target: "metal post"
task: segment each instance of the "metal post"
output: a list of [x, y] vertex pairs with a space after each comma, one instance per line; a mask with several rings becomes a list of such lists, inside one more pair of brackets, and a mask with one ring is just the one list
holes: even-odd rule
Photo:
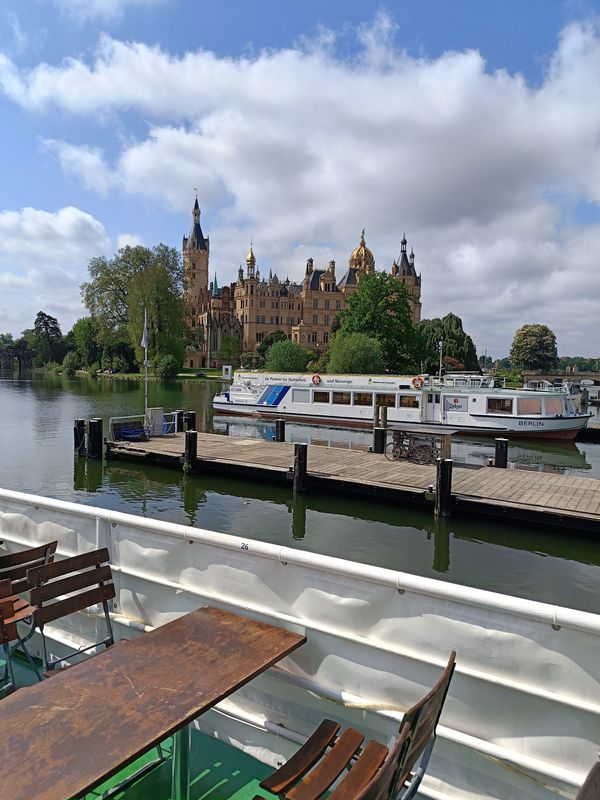
[[275, 420], [275, 442], [285, 442], [285, 419], [279, 418]]
[[296, 443], [294, 447], [294, 461], [293, 484], [293, 491], [295, 494], [304, 492], [306, 487], [307, 463], [307, 451], [308, 445], [303, 443]]
[[376, 427], [373, 431], [373, 441], [372, 450], [374, 453], [383, 454], [385, 449], [387, 430], [383, 427]]
[[171, 800], [189, 800], [190, 794], [189, 765], [189, 757], [191, 741], [191, 725], [189, 724], [175, 732], [173, 739], [173, 747], [171, 785]]
[[74, 446], [75, 452], [79, 455], [85, 455], [86, 450], [85, 433], [85, 419], [76, 419], [74, 422]]
[[197, 455], [197, 432], [194, 430], [187, 430], [185, 433], [185, 447], [183, 465], [184, 472], [189, 473], [193, 472], [195, 470]]
[[174, 415], [175, 413], [175, 429], [176, 433], [184, 432], [184, 425], [183, 421], [184, 417], [184, 414], [183, 410], [175, 410]]
[[95, 418], [88, 421], [88, 445], [87, 454], [89, 458], [102, 459], [103, 428], [103, 420], [100, 418]]
[[509, 440], [505, 438], [495, 438], [495, 467], [500, 468], [507, 468], [508, 454], [508, 444]]
[[438, 516], [446, 517], [450, 516], [451, 508], [451, 497], [452, 467], [453, 463], [452, 459], [443, 459], [437, 458], [436, 492], [434, 514]]

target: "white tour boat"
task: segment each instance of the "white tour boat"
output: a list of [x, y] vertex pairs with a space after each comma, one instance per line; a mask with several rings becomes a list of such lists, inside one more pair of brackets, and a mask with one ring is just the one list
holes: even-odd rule
[[573, 439], [581, 428], [586, 426], [591, 414], [579, 412], [565, 388], [517, 389], [496, 388], [492, 377], [483, 375], [446, 375], [441, 380], [427, 375], [407, 376], [377, 375], [347, 375], [274, 373], [239, 370], [228, 390], [214, 396], [213, 407], [218, 413], [244, 415], [270, 419], [281, 417], [296, 421], [338, 426], [369, 427], [373, 425], [376, 406], [386, 407], [388, 423], [392, 428], [407, 424], [428, 426], [439, 425], [440, 429], [457, 430], [480, 435], [504, 435], [558, 439]]

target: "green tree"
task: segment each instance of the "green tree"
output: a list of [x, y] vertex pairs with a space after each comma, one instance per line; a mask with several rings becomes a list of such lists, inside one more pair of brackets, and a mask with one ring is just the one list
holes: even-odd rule
[[14, 342], [12, 334], [8, 333], [0, 333], [0, 348], [14, 346]]
[[91, 317], [82, 317], [75, 322], [71, 331], [75, 344], [76, 349], [82, 365], [88, 366], [97, 361], [100, 355], [100, 350], [96, 338], [95, 324]]
[[510, 352], [510, 359], [513, 365], [525, 369], [532, 369], [547, 370], [556, 369], [558, 362], [557, 344], [555, 334], [548, 326], [541, 324], [525, 324], [515, 334]]
[[349, 298], [347, 306], [340, 316], [341, 325], [339, 331], [343, 336], [352, 333], [361, 333], [376, 338], [380, 343], [383, 355], [384, 369], [398, 373], [418, 371], [422, 353], [422, 344], [418, 331], [412, 323], [410, 300], [411, 296], [410, 290], [402, 283], [388, 273], [378, 272], [362, 276], [357, 290]]
[[288, 338], [287, 334], [282, 330], [278, 330], [267, 335], [261, 342], [256, 349], [258, 356], [258, 361], [259, 365], [264, 365], [265, 363], [267, 353], [269, 349], [274, 343], [287, 340]]
[[443, 340], [443, 355], [459, 362], [465, 370], [479, 370], [479, 364], [475, 347], [471, 337], [465, 333], [461, 319], [452, 312], [441, 318], [436, 318], [429, 320], [423, 320], [418, 324], [424, 348], [424, 370], [430, 372], [437, 372], [439, 361], [438, 341]]
[[221, 344], [217, 352], [217, 358], [221, 364], [237, 364], [239, 360], [241, 346], [240, 341], [236, 336], [225, 334], [222, 339]]
[[38, 358], [44, 364], [50, 361], [54, 361], [61, 362], [63, 357], [63, 339], [61, 330], [57, 319], [39, 310], [34, 322], [34, 331], [38, 344]]
[[159, 360], [156, 371], [157, 375], [162, 381], [175, 379], [179, 371], [180, 365], [173, 355], [167, 355]]
[[147, 311], [148, 351], [148, 358], [157, 362], [165, 355], [172, 355], [181, 366], [184, 357], [185, 345], [183, 321], [184, 316], [182, 296], [172, 276], [163, 264], [152, 264], [135, 274], [130, 280], [127, 298], [128, 318], [127, 332], [129, 341], [136, 351], [138, 362], [142, 364], [144, 355], [141, 345], [144, 323], [144, 311]]
[[381, 372], [383, 368], [383, 354], [381, 344], [378, 339], [362, 333], [343, 334], [339, 333], [332, 340], [328, 351], [329, 361], [326, 370], [330, 373], [364, 374]]
[[74, 375], [76, 370], [80, 367], [80, 359], [79, 354], [75, 351], [69, 351], [64, 357], [62, 364], [64, 372], [69, 376]]
[[309, 354], [301, 345], [286, 338], [285, 341], [279, 341], [272, 344], [267, 353], [266, 358], [266, 366], [267, 370], [275, 372], [305, 372]]
[[[152, 308], [152, 356], [157, 357], [171, 350], [174, 345], [165, 342], [165, 338], [173, 342], [178, 338], [183, 339], [183, 266], [179, 251], [160, 243], [152, 249], [140, 246], [122, 248], [110, 260], [105, 257], [92, 258], [88, 265], [89, 280], [81, 286], [83, 303], [94, 319], [96, 339], [102, 349], [115, 338], [127, 337], [131, 346], [139, 347], [143, 325], [143, 305], [147, 304], [149, 316]], [[183, 353], [183, 341], [177, 343], [175, 351]]]

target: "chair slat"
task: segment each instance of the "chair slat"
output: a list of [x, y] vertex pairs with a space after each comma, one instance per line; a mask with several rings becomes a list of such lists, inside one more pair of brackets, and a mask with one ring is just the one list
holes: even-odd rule
[[395, 780], [398, 773], [403, 771], [405, 759], [407, 755], [411, 732], [410, 724], [405, 723], [383, 766], [366, 787], [360, 792], [355, 795], [355, 800], [386, 800], [396, 797]]
[[364, 740], [364, 734], [348, 727], [314, 769], [304, 777], [304, 779], [287, 793], [287, 797], [291, 800], [317, 800], [335, 781], [348, 765]]
[[354, 800], [361, 791], [365, 789], [384, 763], [389, 751], [387, 747], [376, 741], [371, 741], [366, 745], [348, 774], [330, 794], [327, 800]]
[[101, 582], [112, 581], [112, 574], [110, 566], [99, 567], [74, 574], [66, 578], [46, 583], [41, 586], [33, 586], [31, 590], [31, 600], [32, 604], [36, 605], [89, 586], [97, 585]]
[[309, 738], [287, 762], [260, 783], [260, 787], [275, 794], [284, 792], [301, 778], [319, 759], [334, 739], [340, 728], [339, 723], [326, 719], [319, 726]]
[[112, 583], [61, 600], [46, 606], [38, 607], [35, 611], [34, 621], [36, 626], [40, 626], [48, 623], [54, 620], [101, 602], [112, 599], [116, 596], [115, 588]]
[[11, 581], [8, 579], [2, 579], [0, 582], [0, 598], [4, 598], [14, 594]]
[[32, 586], [38, 585], [42, 582], [48, 581], [67, 574], [98, 565], [109, 561], [109, 556], [107, 548], [103, 548], [98, 550], [54, 562], [28, 570], [28, 578]]
[[57, 546], [57, 541], [53, 541], [33, 548], [30, 548], [12, 553], [8, 553], [0, 556], [0, 570], [8, 569], [12, 567], [41, 559], [43, 561], [47, 560], [49, 556], [55, 553]]

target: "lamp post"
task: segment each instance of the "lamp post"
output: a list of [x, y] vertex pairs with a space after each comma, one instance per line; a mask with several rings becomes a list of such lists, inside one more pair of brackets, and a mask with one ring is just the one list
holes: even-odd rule
[[438, 340], [439, 362], [439, 380], [441, 384], [442, 374], [442, 370], [443, 348], [443, 339]]

